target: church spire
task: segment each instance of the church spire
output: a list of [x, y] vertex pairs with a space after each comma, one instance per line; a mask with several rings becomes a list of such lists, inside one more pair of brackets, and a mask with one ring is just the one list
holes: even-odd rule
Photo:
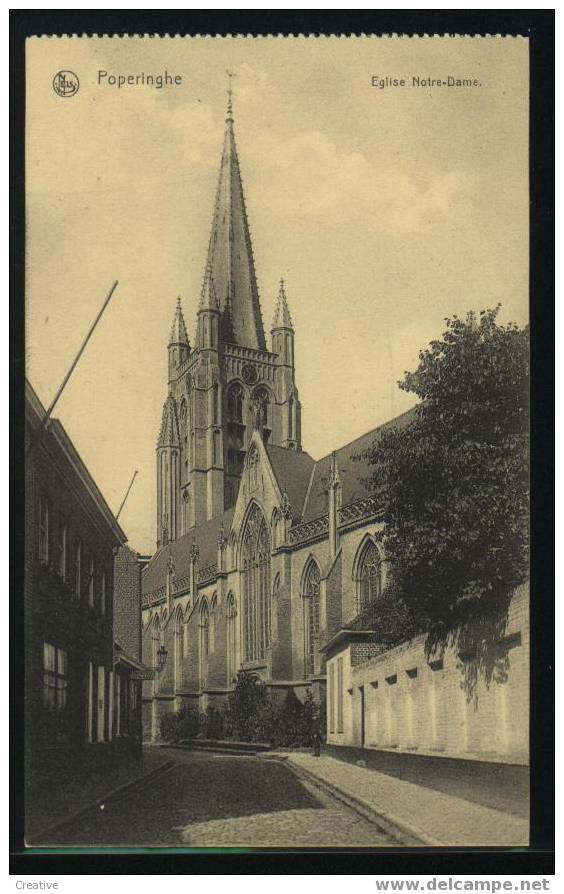
[[233, 342], [242, 346], [265, 350], [266, 346], [249, 228], [234, 132], [232, 77], [230, 73], [224, 141], [207, 258], [205, 280], [212, 279], [222, 317], [221, 331], [232, 336]]
[[293, 330], [293, 325], [286, 297], [284, 279], [281, 278], [276, 308], [271, 330], [273, 331], [282, 328]]

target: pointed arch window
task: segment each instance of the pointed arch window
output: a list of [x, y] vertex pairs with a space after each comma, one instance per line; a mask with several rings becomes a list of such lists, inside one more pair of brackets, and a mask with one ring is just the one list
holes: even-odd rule
[[358, 566], [357, 583], [357, 604], [358, 612], [362, 612], [375, 602], [380, 596], [382, 592], [382, 562], [380, 553], [375, 543], [371, 539], [364, 547]]
[[304, 578], [303, 589], [305, 642], [305, 670], [306, 676], [314, 674], [316, 669], [316, 656], [318, 648], [320, 607], [320, 570], [316, 561], [312, 558], [307, 567]]
[[227, 681], [229, 686], [235, 680], [237, 669], [236, 652], [237, 654], [237, 630], [236, 626], [237, 612], [236, 602], [233, 593], [229, 593], [227, 601], [227, 608], [226, 612], [227, 622]]
[[255, 504], [251, 512], [243, 537], [243, 563], [244, 625], [245, 656], [247, 661], [266, 659], [271, 636], [270, 561], [270, 534], [262, 513]]
[[200, 618], [200, 686], [203, 690], [208, 684], [208, 677], [210, 646], [210, 620], [208, 604], [205, 600], [202, 606]]
[[291, 396], [288, 402], [288, 435], [291, 439], [294, 437], [294, 401]]
[[243, 424], [243, 390], [240, 384], [236, 383], [229, 388], [227, 406], [229, 423]]

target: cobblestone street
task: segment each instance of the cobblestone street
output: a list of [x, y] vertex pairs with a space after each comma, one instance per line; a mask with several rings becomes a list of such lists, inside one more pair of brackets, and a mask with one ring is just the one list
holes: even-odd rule
[[158, 749], [177, 762], [174, 768], [155, 779], [131, 789], [58, 829], [41, 844], [48, 846], [74, 846], [246, 847], [384, 846], [388, 843], [376, 827], [331, 796], [297, 778], [285, 764], [264, 758], [229, 756], [175, 750]]

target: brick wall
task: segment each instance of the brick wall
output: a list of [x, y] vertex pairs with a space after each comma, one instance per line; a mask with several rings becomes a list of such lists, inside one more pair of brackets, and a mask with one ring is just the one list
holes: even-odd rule
[[141, 589], [140, 568], [137, 554], [124, 545], [118, 551], [114, 560], [114, 635], [126, 651], [135, 658], [141, 659]]
[[330, 658], [329, 666], [344, 656], [346, 668], [350, 668], [344, 678], [345, 721], [343, 735], [329, 734], [329, 741], [335, 744], [360, 746], [361, 742], [362, 712], [364, 708], [365, 747], [370, 748], [455, 756], [522, 763], [528, 762], [529, 678], [529, 646], [528, 591], [521, 587], [512, 598], [505, 629], [491, 645], [492, 664], [486, 665], [471, 654], [465, 654], [452, 647], [446, 648], [443, 653], [428, 657], [425, 653], [425, 638], [421, 637], [364, 661], [369, 644], [345, 644], [343, 650]]

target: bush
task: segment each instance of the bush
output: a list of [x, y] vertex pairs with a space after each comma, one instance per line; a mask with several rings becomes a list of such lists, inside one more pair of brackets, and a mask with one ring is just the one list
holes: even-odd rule
[[168, 713], [161, 716], [159, 724], [160, 730], [160, 736], [164, 741], [169, 742], [177, 741], [179, 737], [178, 732], [178, 713]]

